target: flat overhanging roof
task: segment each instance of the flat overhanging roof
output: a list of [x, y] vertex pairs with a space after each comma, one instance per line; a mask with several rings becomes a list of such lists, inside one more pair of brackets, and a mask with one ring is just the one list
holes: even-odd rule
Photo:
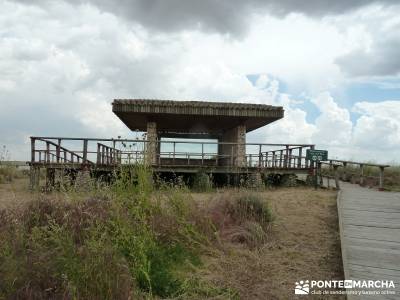
[[284, 117], [284, 107], [258, 104], [254, 104], [219, 102], [193, 101], [158, 100], [142, 99], [115, 99], [112, 104], [112, 111], [132, 130], [147, 131], [147, 122], [157, 122], [157, 132], [168, 134], [205, 134], [218, 136], [224, 132], [239, 125], [245, 125], [247, 133]]

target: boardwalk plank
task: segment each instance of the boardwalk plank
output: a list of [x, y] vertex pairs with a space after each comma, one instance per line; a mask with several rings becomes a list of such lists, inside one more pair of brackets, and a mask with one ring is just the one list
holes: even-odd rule
[[395, 250], [384, 248], [375, 248], [347, 245], [346, 252], [348, 261], [357, 264], [361, 265], [365, 265], [380, 268], [384, 268], [394, 270], [398, 270], [400, 276], [400, 268], [399, 264], [400, 260], [400, 250]]
[[357, 237], [381, 241], [400, 241], [400, 231], [399, 229], [379, 227], [375, 227], [359, 226], [344, 224], [344, 230], [345, 236], [352, 237]]
[[400, 193], [384, 192], [379, 192], [375, 190], [364, 188], [348, 183], [341, 183], [341, 192], [338, 198], [338, 209], [342, 243], [342, 247], [343, 265], [346, 279], [358, 280], [393, 280], [396, 286], [394, 290], [397, 295], [363, 295], [359, 296], [349, 295], [347, 299], [400, 299]]

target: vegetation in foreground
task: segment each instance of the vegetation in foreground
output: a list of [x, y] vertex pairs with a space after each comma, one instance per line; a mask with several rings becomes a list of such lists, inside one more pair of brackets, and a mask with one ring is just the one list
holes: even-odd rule
[[148, 170], [139, 167], [133, 170], [125, 170], [115, 182], [108, 186], [98, 186], [94, 181], [86, 192], [79, 192], [73, 186], [57, 194], [37, 194], [20, 208], [4, 209], [0, 211], [0, 286], [0, 298], [45, 299], [113, 299], [170, 298], [186, 299], [213, 298], [234, 299], [239, 297], [235, 287], [211, 280], [200, 275], [204, 269], [204, 258], [224, 250], [224, 241], [239, 243], [250, 249], [258, 248], [264, 242], [272, 220], [271, 210], [260, 197], [244, 193], [217, 202], [218, 206], [196, 205], [186, 188], [163, 185], [155, 192]]

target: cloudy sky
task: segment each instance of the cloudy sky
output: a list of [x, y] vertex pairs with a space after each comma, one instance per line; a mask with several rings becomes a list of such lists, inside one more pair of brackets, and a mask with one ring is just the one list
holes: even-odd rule
[[111, 103], [113, 98], [156, 98], [260, 103], [285, 106], [285, 118], [250, 134], [247, 140], [277, 143], [315, 143], [319, 149], [328, 149], [331, 157], [384, 162], [400, 161], [400, 5], [398, 0], [375, 1], [361, 0], [311, 0], [299, 2], [295, 0], [91, 0], [34, 0], [6, 1], [0, 0], [0, 145], [6, 144], [12, 155], [12, 159], [28, 160], [29, 151], [28, 136], [35, 135], [110, 137], [134, 135], [111, 112]]

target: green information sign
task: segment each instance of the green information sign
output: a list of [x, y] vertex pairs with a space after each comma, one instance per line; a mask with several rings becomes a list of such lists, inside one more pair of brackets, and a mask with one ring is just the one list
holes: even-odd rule
[[324, 150], [316, 150], [308, 149], [306, 153], [306, 159], [316, 162], [317, 161], [324, 161], [328, 160], [328, 151]]

